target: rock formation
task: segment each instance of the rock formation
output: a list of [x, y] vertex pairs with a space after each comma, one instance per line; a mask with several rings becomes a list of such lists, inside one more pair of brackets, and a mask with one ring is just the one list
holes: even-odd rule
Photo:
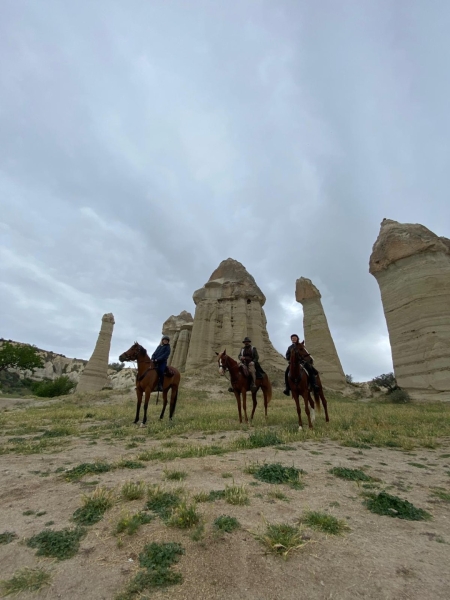
[[115, 321], [112, 313], [103, 315], [101, 328], [94, 351], [81, 375], [76, 392], [93, 392], [98, 391], [109, 385], [108, 374], [108, 370], [109, 354], [112, 334]]
[[206, 284], [194, 293], [193, 298], [196, 305], [196, 309], [186, 365], [187, 370], [205, 366], [216, 358], [215, 352], [225, 348], [230, 355], [236, 358], [242, 345], [243, 338], [248, 335], [259, 353], [262, 366], [269, 365], [278, 368], [285, 368], [286, 364], [285, 360], [274, 348], [270, 342], [266, 327], [266, 319], [263, 308], [266, 299], [253, 278], [241, 263], [230, 258], [221, 262], [218, 268], [214, 271]]
[[177, 316], [173, 315], [167, 319], [163, 325], [162, 331], [163, 335], [167, 335], [170, 337], [171, 353], [169, 359], [169, 364], [181, 371], [184, 371], [187, 357], [193, 324], [193, 317], [188, 311], [183, 311]]
[[421, 224], [402, 224], [392, 220], [384, 219], [370, 258], [369, 271], [378, 281], [390, 339], [395, 374], [398, 385], [416, 399], [437, 399], [450, 401], [450, 240], [436, 235]]
[[322, 305], [320, 292], [309, 279], [302, 277], [296, 281], [296, 300], [303, 305], [303, 324], [305, 340], [305, 345], [314, 358], [314, 363], [320, 374], [323, 385], [331, 389], [341, 390], [346, 387], [345, 375], [330, 332], [326, 316]]

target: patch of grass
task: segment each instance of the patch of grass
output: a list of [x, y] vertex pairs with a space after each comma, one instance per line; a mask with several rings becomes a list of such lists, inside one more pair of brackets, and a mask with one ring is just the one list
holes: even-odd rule
[[282, 555], [286, 558], [290, 552], [301, 547], [304, 543], [301, 532], [298, 527], [293, 526], [286, 524], [268, 524], [264, 534], [255, 536], [272, 552]]
[[116, 534], [120, 534], [125, 532], [129, 535], [133, 535], [137, 531], [141, 525], [146, 524], [150, 522], [154, 519], [154, 516], [145, 512], [141, 511], [134, 514], [127, 513], [120, 518], [116, 526], [115, 531]]
[[339, 535], [350, 528], [349, 527], [344, 520], [340, 520], [333, 516], [325, 513], [314, 511], [307, 511], [300, 520], [300, 522], [324, 533], [335, 535]]
[[362, 481], [367, 482], [372, 481], [372, 478], [365, 473], [359, 469], [354, 469], [342, 467], [333, 467], [329, 472], [334, 475], [340, 478], [355, 481]]
[[226, 502], [233, 505], [248, 505], [250, 502], [249, 496], [245, 485], [226, 485], [224, 492], [224, 497]]
[[222, 478], [231, 478], [233, 477], [232, 473], [228, 472], [225, 472], [221, 474]]
[[450, 501], [450, 493], [445, 490], [446, 489], [438, 488], [432, 488], [431, 491], [432, 495], [438, 498], [444, 502], [449, 503]]
[[64, 477], [67, 481], [71, 481], [72, 482], [77, 481], [87, 474], [94, 474], [102, 473], [110, 471], [113, 467], [109, 464], [105, 462], [96, 462], [94, 463], [83, 463], [65, 472]]
[[229, 516], [225, 515], [221, 515], [215, 519], [213, 525], [214, 529], [221, 532], [230, 533], [236, 529], [240, 528], [240, 523], [236, 518]]
[[115, 496], [113, 491], [103, 487], [99, 487], [89, 496], [83, 496], [83, 506], [77, 509], [73, 514], [73, 520], [80, 525], [91, 525], [101, 520], [105, 512], [114, 505]]
[[56, 428], [48, 430], [47, 430], [43, 433], [41, 437], [44, 438], [51, 438], [69, 436], [75, 433], [73, 429], [69, 427], [58, 427], [60, 428]]
[[8, 544], [18, 537], [16, 533], [14, 532], [13, 532], [6, 531], [1, 534], [0, 535], [0, 545]]
[[195, 503], [189, 504], [183, 501], [173, 508], [171, 515], [167, 522], [168, 526], [176, 527], [182, 529], [187, 529], [192, 527], [198, 524], [200, 520], [200, 516], [197, 511]]
[[44, 524], [47, 528], [48, 527], [54, 524], [54, 521], [52, 520], [49, 521]]
[[194, 498], [195, 502], [199, 503], [206, 502], [213, 502], [217, 500], [225, 498], [225, 490], [213, 490], [209, 492], [202, 492], [195, 494], [193, 498]]
[[146, 492], [146, 485], [142, 482], [138, 482], [128, 481], [123, 484], [120, 492], [121, 496], [124, 500], [131, 501], [143, 498]]
[[35, 512], [36, 511], [32, 510], [29, 509], [25, 511], [21, 514], [24, 516], [29, 516], [35, 514]]
[[346, 441], [342, 442], [342, 446], [349, 447], [364, 449], [371, 449], [371, 446], [363, 442], [356, 440], [344, 440]]
[[1, 596], [5, 596], [13, 594], [18, 594], [25, 591], [36, 591], [47, 585], [49, 585], [51, 577], [50, 573], [40, 568], [24, 568], [17, 571], [11, 579], [0, 581]]
[[86, 529], [81, 527], [76, 527], [72, 529], [66, 528], [58, 531], [52, 530], [44, 530], [38, 534], [32, 537], [27, 541], [27, 545], [32, 548], [37, 548], [36, 555], [41, 556], [53, 557], [59, 560], [64, 560], [72, 557], [78, 552], [80, 540], [86, 535]]
[[184, 480], [187, 476], [187, 473], [184, 471], [175, 470], [171, 470], [165, 469], [164, 471], [164, 475], [167, 480], [176, 481], [180, 481]]
[[385, 492], [381, 492], [378, 494], [368, 494], [364, 504], [370, 511], [380, 515], [384, 515], [397, 518], [411, 520], [427, 520], [431, 518], [431, 514], [422, 509], [416, 507], [411, 503], [396, 496], [391, 495]]
[[143, 462], [134, 460], [127, 460], [125, 459], [118, 462], [116, 467], [120, 468], [137, 469], [146, 468], [146, 466]]
[[267, 495], [270, 498], [274, 500], [280, 500], [285, 502], [289, 502], [290, 501], [288, 497], [280, 490], [270, 490]]
[[288, 484], [298, 489], [302, 489], [303, 485], [299, 476], [305, 472], [294, 467], [286, 467], [278, 463], [267, 463], [269, 464], [258, 465], [254, 465], [249, 468], [249, 470], [255, 478], [261, 481], [272, 484]]
[[408, 464], [417, 468], [420, 468], [425, 469], [429, 466], [421, 463], [412, 462], [408, 462]]
[[277, 433], [269, 429], [263, 429], [252, 432], [247, 438], [243, 437], [235, 441], [235, 445], [240, 449], [251, 449], [283, 444], [283, 440], [279, 436]]
[[152, 511], [165, 520], [169, 519], [173, 510], [173, 509], [181, 503], [181, 499], [178, 493], [166, 491], [158, 486], [148, 488], [148, 500], [146, 506], [147, 509]]

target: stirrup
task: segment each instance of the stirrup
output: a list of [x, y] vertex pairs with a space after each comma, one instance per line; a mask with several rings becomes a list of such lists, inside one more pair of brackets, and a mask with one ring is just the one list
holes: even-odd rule
[[234, 391], [235, 390], [231, 387], [229, 387], [228, 390], [228, 392], [233, 393]]

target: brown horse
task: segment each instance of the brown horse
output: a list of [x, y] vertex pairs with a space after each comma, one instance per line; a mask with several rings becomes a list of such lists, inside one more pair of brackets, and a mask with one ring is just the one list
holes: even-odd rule
[[[147, 353], [146, 349], [136, 342], [128, 350], [119, 356], [120, 362], [131, 361], [137, 361], [138, 369], [136, 380], [137, 410], [134, 424], [138, 423], [143, 394], [145, 393], [144, 414], [141, 427], [145, 426], [147, 422], [147, 411], [151, 392], [156, 390], [158, 379], [158, 372], [153, 362]], [[163, 405], [160, 419], [163, 419], [167, 404], [167, 400], [168, 390], [171, 389], [169, 419], [172, 420], [175, 411], [178, 393], [178, 389], [181, 377], [179, 371], [174, 368], [170, 368], [174, 373], [172, 377], [165, 376], [163, 384]]]
[[[315, 417], [314, 403], [311, 397], [309, 386], [309, 379], [307, 369], [302, 365], [306, 362], [312, 365], [312, 357], [307, 351], [303, 342], [298, 342], [291, 351], [288, 382], [296, 405], [299, 422], [299, 431], [302, 430], [302, 423], [299, 396], [303, 397], [305, 405], [305, 410], [308, 420], [309, 428], [313, 428], [313, 424]], [[314, 391], [315, 408], [320, 412], [320, 400], [322, 401], [327, 423], [329, 420], [326, 397], [325, 399], [319, 374], [316, 374], [317, 387]]]
[[[238, 363], [232, 358], [226, 354], [226, 349], [218, 355], [219, 373], [224, 376], [226, 371], [229, 371], [231, 383], [237, 402], [240, 423], [242, 423], [241, 402], [241, 394], [242, 396], [242, 402], [245, 418], [245, 422], [248, 423], [248, 419], [246, 409], [246, 394], [250, 387], [250, 383], [249, 378], [242, 371]], [[264, 399], [265, 415], [267, 420], [267, 408], [272, 396], [272, 386], [266, 373], [262, 378], [256, 378], [256, 390], [251, 392], [252, 395], [253, 407], [250, 420], [252, 422], [257, 405], [256, 393], [261, 388], [263, 392]]]

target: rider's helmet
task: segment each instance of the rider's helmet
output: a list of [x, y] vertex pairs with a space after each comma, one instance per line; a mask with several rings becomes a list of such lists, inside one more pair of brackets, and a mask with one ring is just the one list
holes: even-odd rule
[[169, 336], [165, 335], [163, 336], [161, 341], [164, 340], [166, 340], [170, 342], [170, 340]]

